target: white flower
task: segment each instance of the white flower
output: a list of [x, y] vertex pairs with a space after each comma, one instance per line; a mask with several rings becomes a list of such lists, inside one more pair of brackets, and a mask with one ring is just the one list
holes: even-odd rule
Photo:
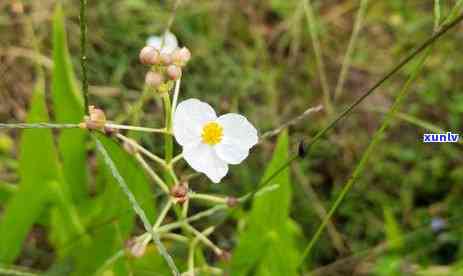
[[[164, 35], [158, 36], [150, 36], [147, 41], [147, 46], [150, 46], [160, 51], [161, 54], [171, 54], [176, 50], [179, 48], [178, 43], [178, 41], [175, 35], [169, 31], [167, 31]], [[164, 45], [163, 42], [163, 38], [164, 40]]]
[[183, 147], [183, 156], [187, 163], [195, 170], [206, 174], [214, 183], [218, 183], [228, 173], [228, 164], [240, 164], [248, 155], [250, 150], [258, 141], [257, 131], [251, 123], [243, 116], [238, 114], [230, 113], [218, 117], [212, 107], [208, 104], [195, 99], [189, 99], [180, 103], [176, 109], [173, 121], [173, 130], [175, 138], [179, 144]]

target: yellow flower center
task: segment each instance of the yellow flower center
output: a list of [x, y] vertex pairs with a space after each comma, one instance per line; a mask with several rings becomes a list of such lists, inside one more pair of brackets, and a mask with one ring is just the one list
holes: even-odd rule
[[202, 142], [209, 145], [215, 145], [219, 143], [222, 139], [223, 135], [223, 129], [218, 123], [214, 122], [210, 122], [204, 125], [201, 137], [202, 137]]

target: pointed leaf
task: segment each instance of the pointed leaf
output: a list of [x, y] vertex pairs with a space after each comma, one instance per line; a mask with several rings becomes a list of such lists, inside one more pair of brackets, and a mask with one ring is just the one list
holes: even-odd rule
[[[53, 62], [54, 64], [52, 78], [52, 95], [53, 109], [55, 116], [55, 120], [60, 123], [77, 123], [83, 120], [84, 114], [83, 100], [76, 82], [67, 45], [67, 41], [62, 8], [59, 3], [56, 7], [53, 19]], [[72, 199], [77, 202], [88, 197], [87, 182], [86, 152], [85, 141], [87, 136], [84, 130], [76, 129], [67, 129], [61, 131], [59, 137], [59, 148], [63, 163], [64, 174], [67, 185], [66, 192], [71, 194]]]
[[[12, 263], [20, 252], [24, 241], [31, 228], [40, 215], [49, 199], [48, 194], [49, 189], [48, 184], [51, 181], [55, 181], [59, 180], [57, 153], [54, 146], [52, 134], [49, 129], [32, 129], [28, 130], [24, 130], [21, 137], [19, 160], [19, 173], [21, 180], [18, 190], [12, 198], [8, 201], [0, 223], [0, 263]], [[27, 120], [29, 122], [44, 122], [48, 121], [48, 117], [45, 104], [44, 89], [43, 81], [39, 81], [34, 91], [34, 94]]]

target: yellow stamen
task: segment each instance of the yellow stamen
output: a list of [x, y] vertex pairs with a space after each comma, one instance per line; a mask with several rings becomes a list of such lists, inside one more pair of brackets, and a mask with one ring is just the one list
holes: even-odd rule
[[215, 145], [219, 143], [222, 139], [223, 135], [223, 129], [218, 123], [214, 122], [210, 122], [206, 124], [205, 124], [203, 128], [202, 135], [202, 142], [209, 145]]

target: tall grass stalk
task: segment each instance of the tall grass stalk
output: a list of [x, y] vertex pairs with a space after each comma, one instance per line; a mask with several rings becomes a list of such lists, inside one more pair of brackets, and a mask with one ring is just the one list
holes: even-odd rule
[[94, 137], [97, 146], [97, 150], [102, 154], [104, 161], [110, 170], [113, 176], [127, 197], [134, 211], [138, 216], [141, 220], [145, 229], [151, 236], [160, 254], [163, 256], [171, 270], [173, 275], [180, 275], [180, 274], [172, 258], [168, 253], [164, 246], [161, 242], [158, 234], [153, 227], [149, 221], [145, 213], [130, 190], [122, 176], [120, 174], [116, 166], [106, 150], [98, 138]]
[[359, 34], [362, 27], [365, 14], [368, 3], [368, 0], [361, 0], [359, 9], [357, 13], [353, 29], [348, 45], [343, 61], [341, 69], [335, 90], [334, 97], [334, 101], [336, 101], [338, 97], [342, 94], [347, 75], [352, 61], [352, 57]]
[[80, 41], [81, 45], [81, 58], [82, 80], [82, 87], [84, 102], [84, 108], [88, 114], [88, 103], [89, 105], [88, 96], [88, 88], [87, 65], [87, 19], [86, 14], [87, 4], [87, 0], [80, 0], [80, 27], [81, 37]]
[[311, 0], [303, 0], [303, 6], [310, 32], [311, 39], [314, 50], [317, 68], [320, 79], [321, 84], [323, 93], [324, 104], [328, 114], [331, 115], [333, 112], [333, 110], [330, 93], [330, 89], [327, 78], [323, 59], [323, 55], [318, 34], [317, 21], [313, 11]]
[[413, 70], [411, 75], [397, 96], [392, 106], [386, 115], [384, 120], [379, 129], [375, 133], [372, 140], [363, 154], [352, 175], [347, 182], [336, 199], [332, 206], [303, 252], [301, 260], [301, 264], [309, 255], [315, 244], [319, 239], [329, 221], [341, 203], [356, 181], [363, 172], [370, 156], [381, 140], [385, 131], [390, 124], [395, 114], [401, 106], [405, 97], [408, 93], [411, 85], [417, 78], [430, 52], [431, 48], [428, 48]]

